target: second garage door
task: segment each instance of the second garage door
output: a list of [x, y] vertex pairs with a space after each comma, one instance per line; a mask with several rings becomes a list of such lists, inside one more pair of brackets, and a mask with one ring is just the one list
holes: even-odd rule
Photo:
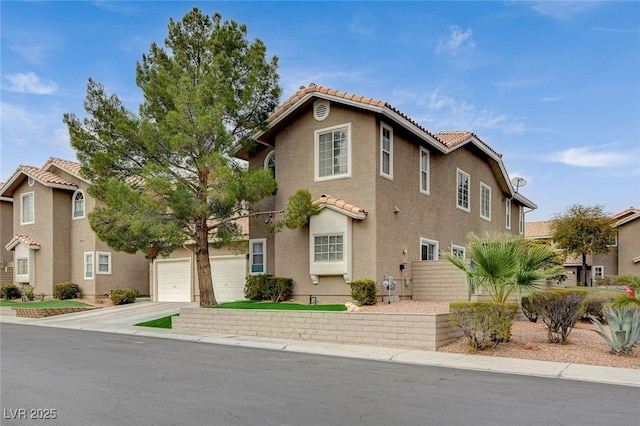
[[246, 258], [243, 254], [239, 256], [229, 256], [211, 257], [211, 268], [213, 284], [216, 300], [219, 303], [231, 302], [245, 299], [244, 294], [244, 289], [246, 277]]
[[170, 260], [162, 260], [156, 261], [157, 287], [157, 301], [162, 302], [191, 302], [191, 264], [189, 259], [172, 259]]

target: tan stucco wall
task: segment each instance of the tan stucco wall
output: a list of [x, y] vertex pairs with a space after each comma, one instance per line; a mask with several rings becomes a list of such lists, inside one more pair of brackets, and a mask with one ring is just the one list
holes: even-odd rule
[[621, 275], [635, 275], [640, 276], [640, 262], [635, 263], [631, 260], [634, 258], [640, 256], [640, 217], [634, 220], [620, 226], [618, 230], [618, 246], [619, 266], [618, 273]]
[[5, 249], [5, 245], [13, 238], [13, 206], [11, 201], [0, 200], [0, 285], [2, 284], [13, 283], [13, 267], [9, 265], [13, 265], [13, 253]]

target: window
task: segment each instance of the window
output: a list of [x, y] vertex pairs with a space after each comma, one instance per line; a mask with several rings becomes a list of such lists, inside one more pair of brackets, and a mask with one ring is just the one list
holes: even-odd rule
[[604, 266], [593, 266], [593, 279], [600, 280], [604, 279]]
[[316, 262], [333, 261], [343, 261], [344, 252], [343, 235], [341, 234], [332, 234], [330, 235], [322, 235], [314, 236], [314, 259]]
[[429, 151], [422, 147], [420, 147], [420, 192], [425, 194], [429, 194], [430, 190], [429, 168], [430, 162], [430, 155]]
[[16, 261], [16, 275], [28, 275], [29, 273], [29, 259], [27, 258], [17, 258]]
[[465, 257], [465, 247], [451, 244], [451, 255], [460, 258], [464, 259]]
[[271, 171], [271, 173], [274, 178], [276, 177], [275, 160], [275, 151], [270, 151], [265, 158], [264, 165], [264, 167]]
[[524, 229], [525, 221], [524, 210], [523, 206], [519, 206], [519, 232], [522, 236], [524, 233]]
[[266, 239], [255, 239], [250, 241], [249, 247], [250, 269], [250, 274], [262, 274], [266, 272], [265, 264], [266, 252]]
[[505, 204], [505, 219], [506, 229], [511, 229], [511, 199], [506, 199]]
[[614, 238], [608, 245], [610, 247], [617, 247], [618, 245], [618, 238], [617, 233]]
[[470, 211], [469, 202], [469, 193], [470, 179], [470, 175], [463, 171], [457, 168], [457, 206], [458, 208], [468, 212]]
[[83, 192], [79, 191], [74, 194], [73, 199], [73, 219], [83, 218], [85, 215], [85, 200]]
[[491, 187], [481, 182], [480, 185], [480, 217], [487, 220], [491, 221]]
[[97, 262], [97, 267], [96, 274], [111, 274], [111, 253], [103, 252], [96, 252]]
[[93, 279], [94, 277], [94, 256], [92, 252], [86, 252], [88, 253], [84, 253], [84, 278], [87, 279]]
[[438, 248], [439, 244], [437, 241], [421, 238], [420, 241], [420, 245], [421, 261], [429, 261], [438, 260]]
[[321, 130], [315, 132], [315, 174], [316, 180], [324, 180], [347, 177], [350, 177], [350, 124], [343, 126], [339, 126], [327, 129]]
[[380, 141], [381, 157], [380, 172], [381, 176], [391, 179], [393, 178], [393, 130], [389, 127], [381, 123], [381, 134]]
[[34, 213], [34, 192], [29, 193], [21, 194], [21, 225], [29, 224], [33, 224], [35, 222]]

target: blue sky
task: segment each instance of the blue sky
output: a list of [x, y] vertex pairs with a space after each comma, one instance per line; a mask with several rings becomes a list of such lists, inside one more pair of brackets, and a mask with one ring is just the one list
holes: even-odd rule
[[107, 92], [117, 94], [129, 109], [137, 112], [142, 96], [135, 82], [135, 66], [152, 42], [163, 44], [169, 19], [179, 20], [195, 5], [208, 15], [218, 11], [225, 19], [247, 24], [250, 38], [260, 38], [278, 59], [283, 101], [302, 85], [316, 84], [388, 102], [431, 131], [470, 130], [502, 154], [509, 175], [524, 177], [529, 183], [520, 191], [540, 207], [527, 215], [527, 220], [547, 220], [572, 204], [601, 205], [611, 214], [640, 204], [640, 1], [521, 2], [212, 2], [2, 1], [0, 5], [1, 27], [1, 120], [0, 181], [6, 181], [20, 164], [42, 166], [50, 156], [76, 160], [62, 117], [66, 111], [82, 115], [88, 77], [104, 84]]

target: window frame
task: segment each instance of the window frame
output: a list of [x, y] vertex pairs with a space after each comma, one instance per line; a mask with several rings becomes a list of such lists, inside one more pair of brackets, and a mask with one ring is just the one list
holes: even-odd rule
[[[112, 274], [112, 254], [109, 252], [102, 252], [96, 251], [94, 260], [95, 268], [95, 275], [108, 275]], [[106, 256], [108, 260], [107, 265], [107, 271], [101, 271], [100, 266], [101, 268], [100, 257], [102, 256]]]
[[[471, 198], [470, 193], [471, 179], [470, 174], [461, 169], [457, 168], [456, 171], [456, 207], [459, 209], [468, 213], [470, 212]], [[461, 176], [466, 178], [466, 184], [464, 188], [466, 191], [466, 201], [464, 198], [465, 194], [463, 192], [461, 195]], [[462, 200], [463, 204], [460, 204]]]
[[[439, 243], [437, 240], [433, 240], [426, 238], [421, 237], [420, 240], [420, 244], [419, 248], [420, 258], [421, 261], [435, 261], [439, 260]], [[425, 246], [433, 246], [434, 248], [433, 259], [423, 259], [423, 247]]]
[[[381, 176], [390, 180], [393, 180], [393, 151], [394, 139], [393, 128], [381, 122], [380, 127], [380, 176]], [[385, 131], [389, 131], [389, 149], [385, 151], [384, 142], [385, 142], [384, 135]], [[384, 157], [386, 153], [388, 156], [388, 171], [385, 172], [384, 167]]]
[[[29, 266], [30, 268], [29, 262], [29, 258], [28, 256], [26, 257], [22, 257], [16, 258], [16, 269], [15, 267], [16, 272], [16, 276], [20, 275], [21, 276], [28, 276], [29, 274]], [[26, 272], [22, 272], [21, 269], [21, 265], [26, 265]]]
[[511, 228], [511, 200], [510, 198], [506, 198], [505, 205], [505, 225], [506, 229], [510, 230]]
[[[276, 175], [276, 171], [275, 166], [276, 168], [275, 160], [276, 162], [275, 155], [275, 150], [271, 150], [265, 157], [264, 162], [264, 168], [270, 170], [274, 179], [275, 179]], [[273, 166], [270, 165], [271, 161], [273, 161]]]
[[[344, 233], [339, 232], [337, 233], [333, 233], [313, 234], [313, 244], [314, 250], [313, 255], [314, 263], [344, 262], [345, 256], [345, 237]], [[318, 246], [317, 239], [319, 238], [327, 238], [327, 259], [318, 258]], [[333, 253], [335, 255], [339, 253], [340, 257], [338, 259], [337, 255], [334, 259], [329, 258], [333, 251], [331, 249], [332, 245], [331, 238], [335, 238], [333, 237], [341, 239], [339, 243], [334, 241], [333, 245], [335, 246], [340, 245], [341, 250], [339, 251], [335, 247]], [[320, 255], [324, 254], [326, 252], [320, 252]]]
[[[420, 145], [419, 156], [419, 167], [420, 171], [419, 178], [420, 191], [422, 194], [429, 195], [430, 193], [430, 151]], [[423, 169], [423, 156], [426, 157], [426, 170]], [[423, 181], [426, 181], [426, 183], [423, 187]], [[423, 176], [426, 178], [423, 180]]]
[[[599, 279], [603, 280], [605, 275], [604, 272], [605, 270], [604, 265], [595, 265], [591, 268], [593, 269], [592, 277], [594, 280]], [[601, 272], [598, 274], [596, 274], [596, 270], [598, 270]]]
[[[488, 185], [481, 181], [480, 184], [480, 217], [485, 220], [491, 221], [492, 211], [492, 205], [491, 201], [492, 195], [492, 188]], [[489, 212], [485, 212], [485, 206], [488, 211]]]
[[[95, 277], [95, 256], [94, 252], [86, 252], [83, 254], [84, 276], [84, 280], [93, 280]], [[88, 257], [90, 259], [88, 262]], [[90, 269], [89, 267], [90, 264]]]
[[[352, 168], [352, 140], [351, 123], [347, 123], [320, 129], [314, 131], [314, 179], [316, 182], [347, 178], [351, 178]], [[330, 175], [320, 176], [320, 137], [328, 133], [334, 133], [344, 129], [346, 132], [346, 172], [337, 174], [331, 173]], [[331, 159], [335, 162], [335, 156]]]
[[[267, 244], [267, 238], [260, 238], [256, 239], [249, 239], [249, 275], [258, 275], [266, 273], [266, 266]], [[262, 252], [257, 254], [254, 250], [254, 244], [260, 244], [262, 248]], [[262, 255], [262, 263], [254, 263], [254, 255]], [[261, 271], [254, 271], [254, 265], [261, 265], [262, 269]]]
[[[80, 190], [78, 190], [73, 194], [72, 201], [72, 220], [82, 219], [85, 218], [86, 206], [86, 198], [84, 192]], [[82, 208], [80, 216], [75, 214], [81, 211], [80, 210], [76, 210], [77, 196], [82, 196]]]
[[457, 256], [458, 257], [462, 259], [465, 259], [466, 257], [466, 247], [454, 244], [451, 244], [451, 254], [452, 256], [456, 256], [456, 252], [456, 251], [460, 251], [462, 252], [462, 256]]
[[524, 235], [524, 229], [525, 221], [524, 212], [524, 208], [523, 206], [519, 206], [519, 222], [518, 226], [519, 232], [520, 235]]
[[[20, 225], [29, 225], [35, 223], [35, 191], [20, 194]], [[30, 199], [31, 217], [25, 220], [25, 200]]]

